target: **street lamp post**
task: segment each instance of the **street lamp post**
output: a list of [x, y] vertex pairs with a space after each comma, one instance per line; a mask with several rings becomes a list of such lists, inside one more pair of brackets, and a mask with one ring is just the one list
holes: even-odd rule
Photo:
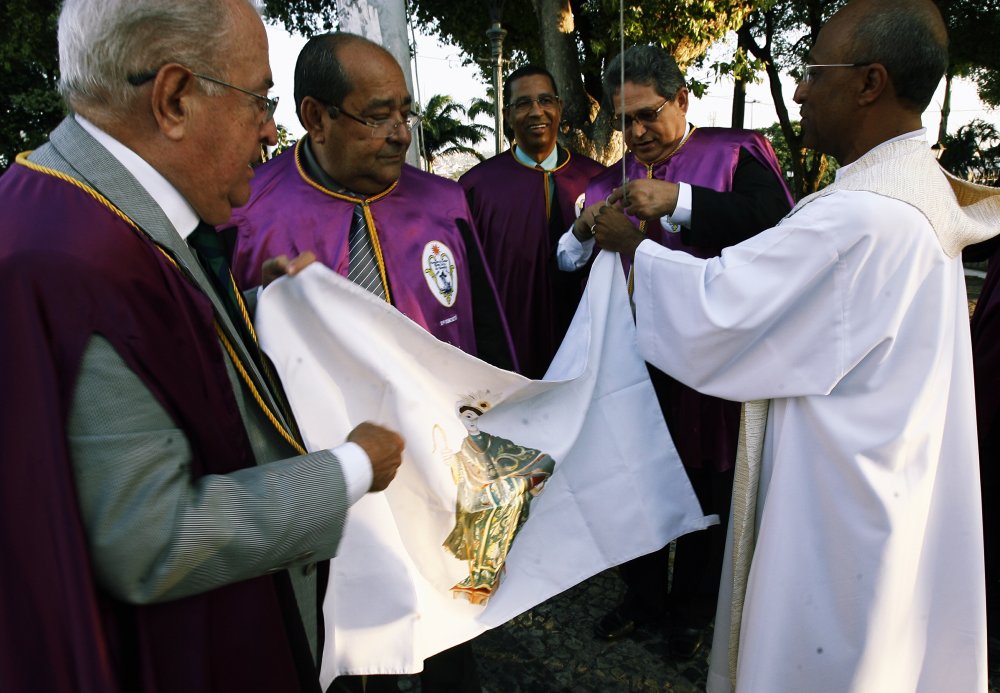
[[502, 113], [503, 109], [502, 72], [503, 61], [502, 56], [503, 42], [507, 32], [501, 26], [499, 18], [495, 18], [486, 34], [490, 42], [491, 52], [491, 59], [493, 67], [495, 99], [496, 104], [495, 113], [495, 145], [497, 155], [503, 150], [503, 130]]

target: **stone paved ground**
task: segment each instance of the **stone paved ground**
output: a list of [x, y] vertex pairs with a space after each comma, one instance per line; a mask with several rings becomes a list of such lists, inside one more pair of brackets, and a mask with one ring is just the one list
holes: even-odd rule
[[474, 643], [479, 663], [484, 693], [591, 693], [645, 691], [673, 691], [684, 693], [703, 691], [707, 670], [707, 646], [691, 661], [675, 661], [667, 654], [664, 633], [659, 629], [648, 629], [615, 643], [600, 642], [592, 634], [593, 623], [617, 604], [625, 587], [614, 569], [604, 572], [550, 600], [499, 628], [481, 635]]
[[[665, 691], [680, 693], [699, 693], [704, 691], [707, 669], [707, 646], [691, 661], [675, 661], [667, 653], [663, 633], [657, 630], [645, 630], [616, 643], [600, 642], [592, 636], [593, 622], [617, 603], [624, 587], [615, 570], [609, 570], [596, 576], [498, 628], [483, 634], [474, 641], [484, 693], [621, 693]], [[990, 667], [989, 693], [1000, 693], [1000, 666]], [[401, 682], [401, 690], [420, 693], [418, 677], [409, 677]], [[1000, 639], [993, 639], [990, 650], [1000, 656]]]
[[[659, 629], [644, 629], [616, 643], [601, 642], [592, 635], [593, 623], [617, 604], [625, 588], [616, 569], [604, 572], [553, 598], [502, 626], [481, 635], [473, 641], [484, 693], [624, 693], [644, 691], [665, 691], [688, 693], [703, 691], [707, 672], [707, 646], [691, 661], [674, 661], [667, 654], [664, 633]], [[400, 686], [403, 691], [420, 692], [418, 677], [407, 677]]]
[[[662, 631], [647, 631], [615, 643], [601, 642], [592, 636], [593, 622], [617, 603], [624, 587], [615, 570], [608, 570], [550, 600], [499, 628], [485, 633], [474, 641], [484, 693], [620, 693], [664, 691], [691, 693], [704, 691], [707, 669], [707, 646], [693, 661], [676, 661], [669, 657]], [[1000, 667], [992, 666], [989, 693], [1000, 693]], [[994, 641], [995, 650], [1000, 654], [1000, 642]]]

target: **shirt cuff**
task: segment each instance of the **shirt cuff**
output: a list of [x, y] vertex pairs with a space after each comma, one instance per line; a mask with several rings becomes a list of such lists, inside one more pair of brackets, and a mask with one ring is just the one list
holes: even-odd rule
[[572, 226], [560, 238], [557, 245], [557, 261], [560, 271], [574, 271], [585, 265], [592, 253], [595, 245], [593, 238], [582, 242], [574, 235]]
[[691, 219], [692, 193], [690, 184], [680, 182], [678, 185], [678, 199], [672, 214], [661, 217], [660, 222], [665, 231], [674, 233], [679, 232], [681, 226], [690, 228]]
[[363, 448], [356, 443], [348, 442], [330, 451], [338, 459], [346, 484], [349, 503], [353, 505], [367, 493], [371, 486], [373, 479], [373, 473], [370, 461]]

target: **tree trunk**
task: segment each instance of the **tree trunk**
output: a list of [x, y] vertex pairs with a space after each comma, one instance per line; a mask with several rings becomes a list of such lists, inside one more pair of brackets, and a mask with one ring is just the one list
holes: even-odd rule
[[941, 117], [937, 139], [939, 145], [943, 143], [947, 134], [948, 121], [950, 113], [951, 92], [953, 75], [953, 69], [950, 63], [945, 75], [945, 87], [941, 110]]
[[765, 24], [764, 37], [765, 41], [763, 46], [748, 34], [747, 48], [753, 56], [764, 63], [771, 95], [774, 101], [777, 118], [788, 147], [793, 175], [792, 193], [795, 198], [800, 200], [806, 187], [805, 153], [801, 146], [801, 137], [794, 129], [783, 97], [780, 74], [776, 66], [771, 51], [771, 37], [774, 25], [765, 12], [763, 19]]
[[[781, 76], [774, 60], [771, 49], [771, 43], [777, 23], [771, 11], [762, 13], [764, 45], [760, 46], [752, 35], [748, 35], [747, 48], [755, 58], [765, 63], [765, 70], [768, 78], [769, 90], [775, 105], [775, 111], [789, 150], [793, 176], [792, 191], [793, 197], [797, 200], [816, 191], [822, 178], [828, 167], [828, 162], [825, 155], [815, 151], [812, 156], [803, 148], [801, 135], [794, 128], [782, 93]], [[810, 2], [807, 7], [813, 36], [818, 33], [822, 15], [822, 2]]]
[[544, 66], [553, 74], [563, 105], [563, 118], [561, 138], [565, 146], [604, 162], [617, 159], [621, 152], [620, 135], [616, 144], [610, 143], [613, 139], [610, 119], [600, 108], [600, 104], [588, 95], [580, 78], [582, 71], [576, 46], [574, 16], [570, 0], [531, 0], [539, 24]]
[[731, 127], [736, 128], [744, 128], [745, 116], [746, 92], [746, 81], [739, 79], [734, 82], [733, 100], [733, 104], [731, 116]]
[[[731, 119], [731, 127], [736, 128], [745, 128], [745, 111], [747, 82], [743, 79], [737, 78], [734, 85], [732, 114]], [[737, 48], [737, 52], [742, 51], [749, 54], [749, 45], [752, 40], [748, 26], [745, 22], [737, 32], [738, 39]]]

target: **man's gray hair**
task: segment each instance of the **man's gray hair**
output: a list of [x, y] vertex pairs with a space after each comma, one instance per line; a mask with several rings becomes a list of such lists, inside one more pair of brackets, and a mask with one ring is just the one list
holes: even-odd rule
[[[168, 63], [179, 63], [192, 70], [223, 79], [227, 79], [225, 53], [228, 35], [234, 24], [235, 4], [220, 0], [65, 0], [59, 17], [58, 34], [60, 75], [59, 91], [72, 110], [85, 109], [119, 117], [126, 116], [137, 89], [127, 81], [129, 76], [156, 70]], [[218, 93], [223, 87], [205, 81], [201, 88], [210, 93]], [[244, 0], [257, 10], [254, 0]]]
[[945, 25], [938, 10], [933, 4], [906, 0], [885, 0], [867, 6], [872, 8], [856, 23], [848, 55], [850, 60], [857, 63], [879, 63], [886, 68], [898, 98], [910, 105], [919, 113], [928, 106], [948, 64], [948, 39]]
[[652, 87], [664, 99], [673, 99], [681, 88], [685, 86], [685, 79], [672, 55], [663, 48], [653, 45], [631, 46], [610, 61], [603, 74], [603, 87], [606, 104], [613, 108], [612, 97], [621, 87], [621, 65], [624, 60], [624, 81]]

